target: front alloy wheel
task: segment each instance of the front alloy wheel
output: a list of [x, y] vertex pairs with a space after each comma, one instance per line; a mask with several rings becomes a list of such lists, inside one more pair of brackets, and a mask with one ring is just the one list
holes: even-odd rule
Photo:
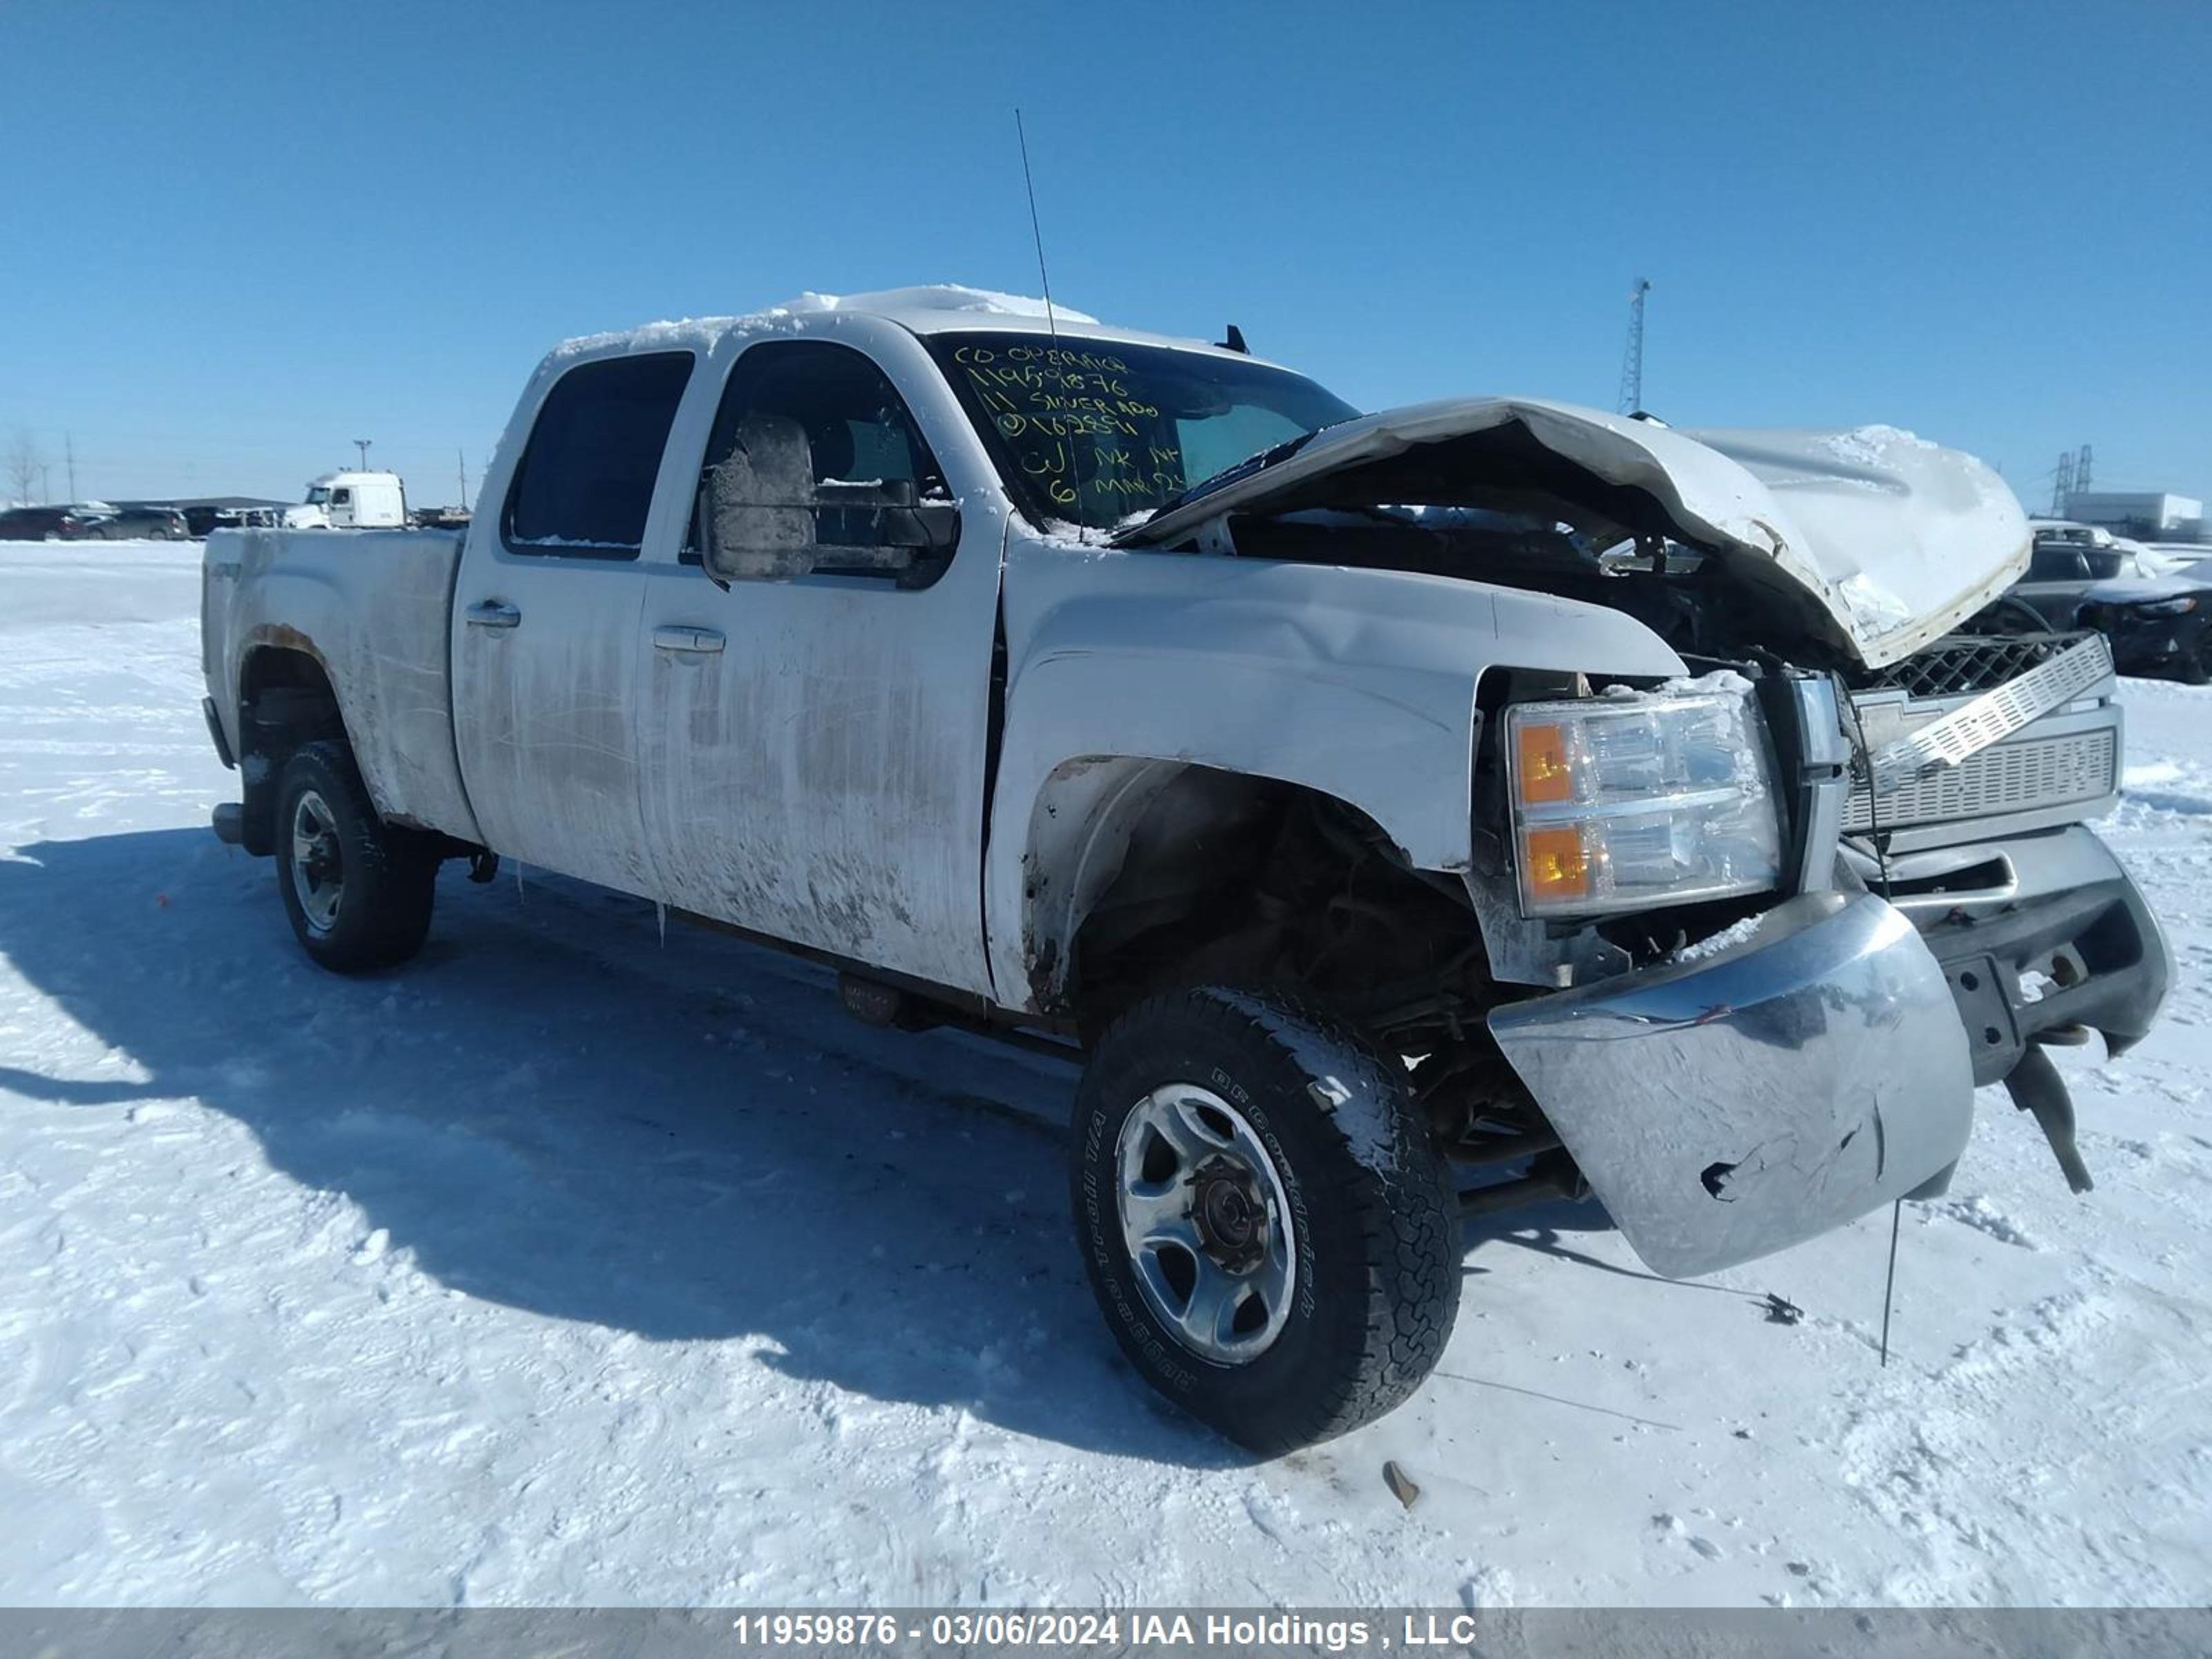
[[1459, 1218], [1446, 1167], [1409, 1099], [1405, 1069], [1342, 1022], [1287, 991], [1207, 986], [1154, 996], [1127, 1012], [1097, 1042], [1078, 1093], [1070, 1176], [1077, 1231], [1089, 1280], [1122, 1352], [1151, 1385], [1221, 1433], [1257, 1451], [1279, 1453], [1346, 1432], [1393, 1409], [1417, 1389], [1439, 1358], [1454, 1322], [1459, 1286]]
[[1287, 1320], [1296, 1285], [1295, 1224], [1279, 1179], [1249, 1122], [1216, 1093], [1191, 1085], [1173, 1084], [1151, 1092], [1126, 1119], [1118, 1140], [1119, 1204], [1123, 1241], [1139, 1290], [1152, 1312], [1196, 1355], [1218, 1363], [1239, 1365], [1255, 1358], [1276, 1340]]

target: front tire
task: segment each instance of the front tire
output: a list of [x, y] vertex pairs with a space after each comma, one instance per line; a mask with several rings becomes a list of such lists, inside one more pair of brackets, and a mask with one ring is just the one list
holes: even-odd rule
[[1152, 997], [1128, 1011], [1100, 1039], [1078, 1091], [1071, 1182], [1079, 1240], [1092, 1289], [1124, 1353], [1151, 1385], [1231, 1440], [1273, 1455], [1345, 1433], [1390, 1411], [1418, 1389], [1441, 1355], [1455, 1317], [1459, 1285], [1458, 1215], [1446, 1168], [1409, 1100], [1404, 1071], [1342, 1023], [1287, 994], [1206, 987]]
[[304, 744], [289, 759], [279, 781], [274, 841], [280, 890], [288, 916], [302, 948], [320, 967], [344, 974], [365, 973], [396, 965], [416, 954], [424, 941], [431, 918], [438, 860], [420, 838], [380, 821], [345, 745], [325, 739]]

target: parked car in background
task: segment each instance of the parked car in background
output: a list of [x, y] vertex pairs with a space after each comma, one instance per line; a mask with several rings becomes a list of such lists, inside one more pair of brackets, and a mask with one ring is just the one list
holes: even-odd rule
[[0, 540], [43, 540], [64, 538], [64, 526], [69, 517], [67, 508], [52, 507], [27, 507], [0, 512]]
[[283, 508], [274, 507], [245, 507], [225, 506], [186, 508], [186, 518], [192, 536], [202, 538], [216, 529], [276, 528], [280, 523]]
[[2139, 562], [2144, 575], [2189, 574], [2205, 575], [2209, 570], [2192, 568], [2203, 566], [2212, 567], [2212, 544], [2192, 542], [2145, 542]]
[[143, 539], [179, 541], [192, 538], [185, 514], [175, 507], [155, 505], [119, 507], [97, 526], [96, 536], [102, 539]]
[[24, 541], [70, 541], [94, 538], [101, 535], [101, 527], [112, 515], [112, 510], [99, 503], [74, 506], [48, 506], [20, 507], [0, 514], [0, 539]]
[[2212, 676], [2212, 562], [2205, 560], [2170, 575], [2150, 579], [2123, 577], [2092, 585], [2075, 612], [2081, 625], [2104, 632], [2110, 642], [2116, 666], [2121, 672], [2204, 684]]
[[2058, 630], [2075, 627], [2077, 614], [2094, 585], [2126, 575], [2126, 559], [2109, 533], [2094, 526], [2057, 521], [2031, 520], [2033, 540], [2029, 569], [2004, 598], [2028, 608], [2049, 627]]
[[[2181, 568], [2194, 561], [2189, 555], [2179, 555], [2168, 549], [2122, 537], [2114, 537], [2112, 544], [2122, 556], [2124, 574], [2148, 579], [2154, 579], [2177, 574]], [[2204, 550], [2197, 550], [2200, 556]]]

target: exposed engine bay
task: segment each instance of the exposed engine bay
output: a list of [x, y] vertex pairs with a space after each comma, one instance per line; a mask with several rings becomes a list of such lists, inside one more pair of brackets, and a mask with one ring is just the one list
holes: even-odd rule
[[1413, 570], [1559, 593], [1628, 611], [1694, 655], [1741, 658], [1755, 649], [1814, 669], [1885, 668], [1962, 627], [2024, 570], [2030, 543], [2024, 515], [2003, 482], [1977, 459], [1887, 427], [1846, 432], [1681, 433], [1646, 419], [1607, 416], [1531, 400], [1489, 398], [1425, 405], [1332, 427], [1214, 477], [1122, 533], [1122, 544]]

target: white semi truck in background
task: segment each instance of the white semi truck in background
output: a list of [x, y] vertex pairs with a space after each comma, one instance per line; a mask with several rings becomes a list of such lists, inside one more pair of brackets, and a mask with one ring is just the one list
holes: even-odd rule
[[391, 471], [341, 471], [325, 474], [309, 482], [304, 501], [286, 510], [283, 524], [286, 529], [348, 529], [405, 528], [409, 520], [401, 476]]

